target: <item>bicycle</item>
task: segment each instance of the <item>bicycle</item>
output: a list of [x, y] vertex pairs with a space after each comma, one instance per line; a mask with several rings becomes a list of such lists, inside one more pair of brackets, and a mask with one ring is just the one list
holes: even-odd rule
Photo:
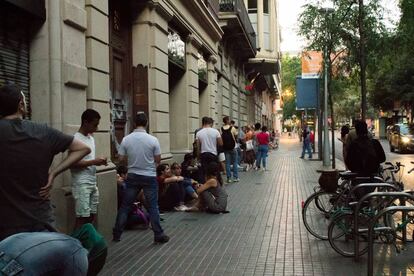
[[[328, 239], [332, 248], [341, 255], [347, 257], [351, 257], [355, 256], [354, 240], [358, 239], [360, 245], [358, 249], [358, 256], [366, 253], [368, 249], [367, 230], [372, 218], [381, 210], [389, 206], [393, 202], [383, 197], [382, 199], [371, 200], [358, 214], [358, 231], [354, 231], [355, 216], [354, 211], [350, 208], [339, 210], [332, 216], [332, 220], [328, 228]], [[380, 191], [389, 190], [393, 190], [397, 192], [403, 190], [404, 186], [401, 180], [402, 173], [401, 168], [405, 167], [401, 163], [397, 162], [395, 166], [388, 162], [389, 167], [383, 169], [383, 172], [388, 171], [390, 174], [390, 178], [392, 181], [382, 185], [378, 185], [377, 189]], [[384, 216], [382, 223], [385, 225], [393, 223], [387, 216]], [[383, 240], [389, 240], [389, 234], [384, 233], [378, 236]], [[369, 184], [363, 184], [359, 187], [368, 186], [372, 186]], [[399, 173], [399, 179], [397, 180], [394, 176]], [[350, 206], [355, 206], [357, 202], [352, 202]]]

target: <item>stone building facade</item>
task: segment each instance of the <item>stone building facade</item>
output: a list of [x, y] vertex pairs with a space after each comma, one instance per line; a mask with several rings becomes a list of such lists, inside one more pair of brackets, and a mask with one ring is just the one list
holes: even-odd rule
[[[272, 106], [277, 97], [280, 85], [278, 58], [279, 35], [272, 36], [272, 52], [262, 46], [261, 25], [257, 23], [258, 38], [249, 17], [247, 1], [237, 0], [173, 0], [124, 1], [110, 0], [31, 0], [22, 1], [0, 0], [0, 11], [4, 12], [0, 23], [0, 84], [9, 81], [19, 83], [30, 98], [30, 120], [47, 124], [66, 133], [73, 134], [80, 126], [80, 116], [86, 108], [95, 108], [102, 116], [99, 130], [95, 135], [97, 155], [110, 157], [112, 161], [108, 166], [98, 168], [98, 182], [100, 197], [98, 228], [106, 237], [110, 236], [116, 213], [116, 176], [117, 148], [123, 137], [133, 129], [132, 118], [137, 111], [146, 111], [149, 115], [149, 132], [159, 138], [162, 149], [162, 158], [166, 161], [181, 161], [183, 155], [191, 150], [195, 131], [199, 127], [203, 116], [212, 116], [220, 127], [222, 116], [229, 115], [241, 126], [259, 121], [273, 126]], [[74, 222], [74, 215], [70, 173], [66, 172], [56, 180], [52, 200], [56, 208], [57, 225], [62, 231], [70, 232]], [[271, 0], [273, 13], [272, 24], [277, 25], [277, 0]], [[246, 84], [253, 84], [253, 91], [245, 91]], [[277, 28], [269, 31], [278, 33]]]

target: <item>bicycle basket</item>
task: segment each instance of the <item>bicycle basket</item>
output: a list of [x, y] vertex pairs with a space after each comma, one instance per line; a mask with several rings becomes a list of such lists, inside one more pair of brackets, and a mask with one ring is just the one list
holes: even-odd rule
[[339, 174], [337, 170], [332, 170], [334, 171], [323, 171], [320, 176], [318, 181], [321, 188], [325, 191], [330, 192], [334, 192], [337, 190], [338, 186]]

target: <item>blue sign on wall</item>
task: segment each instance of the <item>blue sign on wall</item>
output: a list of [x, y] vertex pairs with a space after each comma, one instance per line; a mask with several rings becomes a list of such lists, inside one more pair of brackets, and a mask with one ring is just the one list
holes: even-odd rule
[[310, 108], [315, 109], [318, 107], [319, 83], [319, 79], [302, 79], [301, 77], [297, 77], [296, 80], [296, 105], [298, 109]]

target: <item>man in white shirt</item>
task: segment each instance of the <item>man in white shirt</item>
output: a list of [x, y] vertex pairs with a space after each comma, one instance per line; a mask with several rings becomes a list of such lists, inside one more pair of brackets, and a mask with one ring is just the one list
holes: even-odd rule
[[224, 145], [220, 134], [218, 130], [211, 128], [214, 122], [212, 118], [206, 117], [202, 117], [202, 129], [198, 131], [196, 135], [196, 139], [200, 154], [200, 159], [203, 175], [201, 176], [203, 184], [205, 180], [205, 171], [209, 162], [217, 162], [217, 156], [218, 154], [217, 147]]
[[156, 179], [156, 168], [161, 160], [161, 151], [159, 142], [157, 138], [147, 133], [146, 128], [148, 122], [146, 114], [142, 112], [138, 112], [135, 117], [136, 130], [122, 139], [119, 152], [120, 163], [128, 163], [128, 173], [125, 182], [126, 189], [124, 191], [121, 206], [118, 211], [115, 225], [113, 229], [113, 241], [118, 242], [127, 222], [128, 216], [139, 192], [143, 189], [146, 201], [149, 203], [149, 209], [150, 219], [154, 236], [154, 243], [165, 243], [169, 241], [169, 237], [165, 235], [160, 224], [160, 220], [158, 204], [158, 183]]
[[81, 116], [81, 126], [74, 137], [88, 146], [92, 151], [82, 159], [71, 167], [72, 179], [72, 193], [75, 200], [76, 221], [75, 228], [76, 229], [87, 223], [92, 223], [95, 221], [99, 199], [99, 193], [96, 180], [96, 166], [103, 165], [107, 165], [107, 158], [102, 157], [96, 158], [95, 153], [95, 142], [92, 134], [97, 131], [100, 119], [100, 114], [96, 111], [92, 109], [86, 109]]

